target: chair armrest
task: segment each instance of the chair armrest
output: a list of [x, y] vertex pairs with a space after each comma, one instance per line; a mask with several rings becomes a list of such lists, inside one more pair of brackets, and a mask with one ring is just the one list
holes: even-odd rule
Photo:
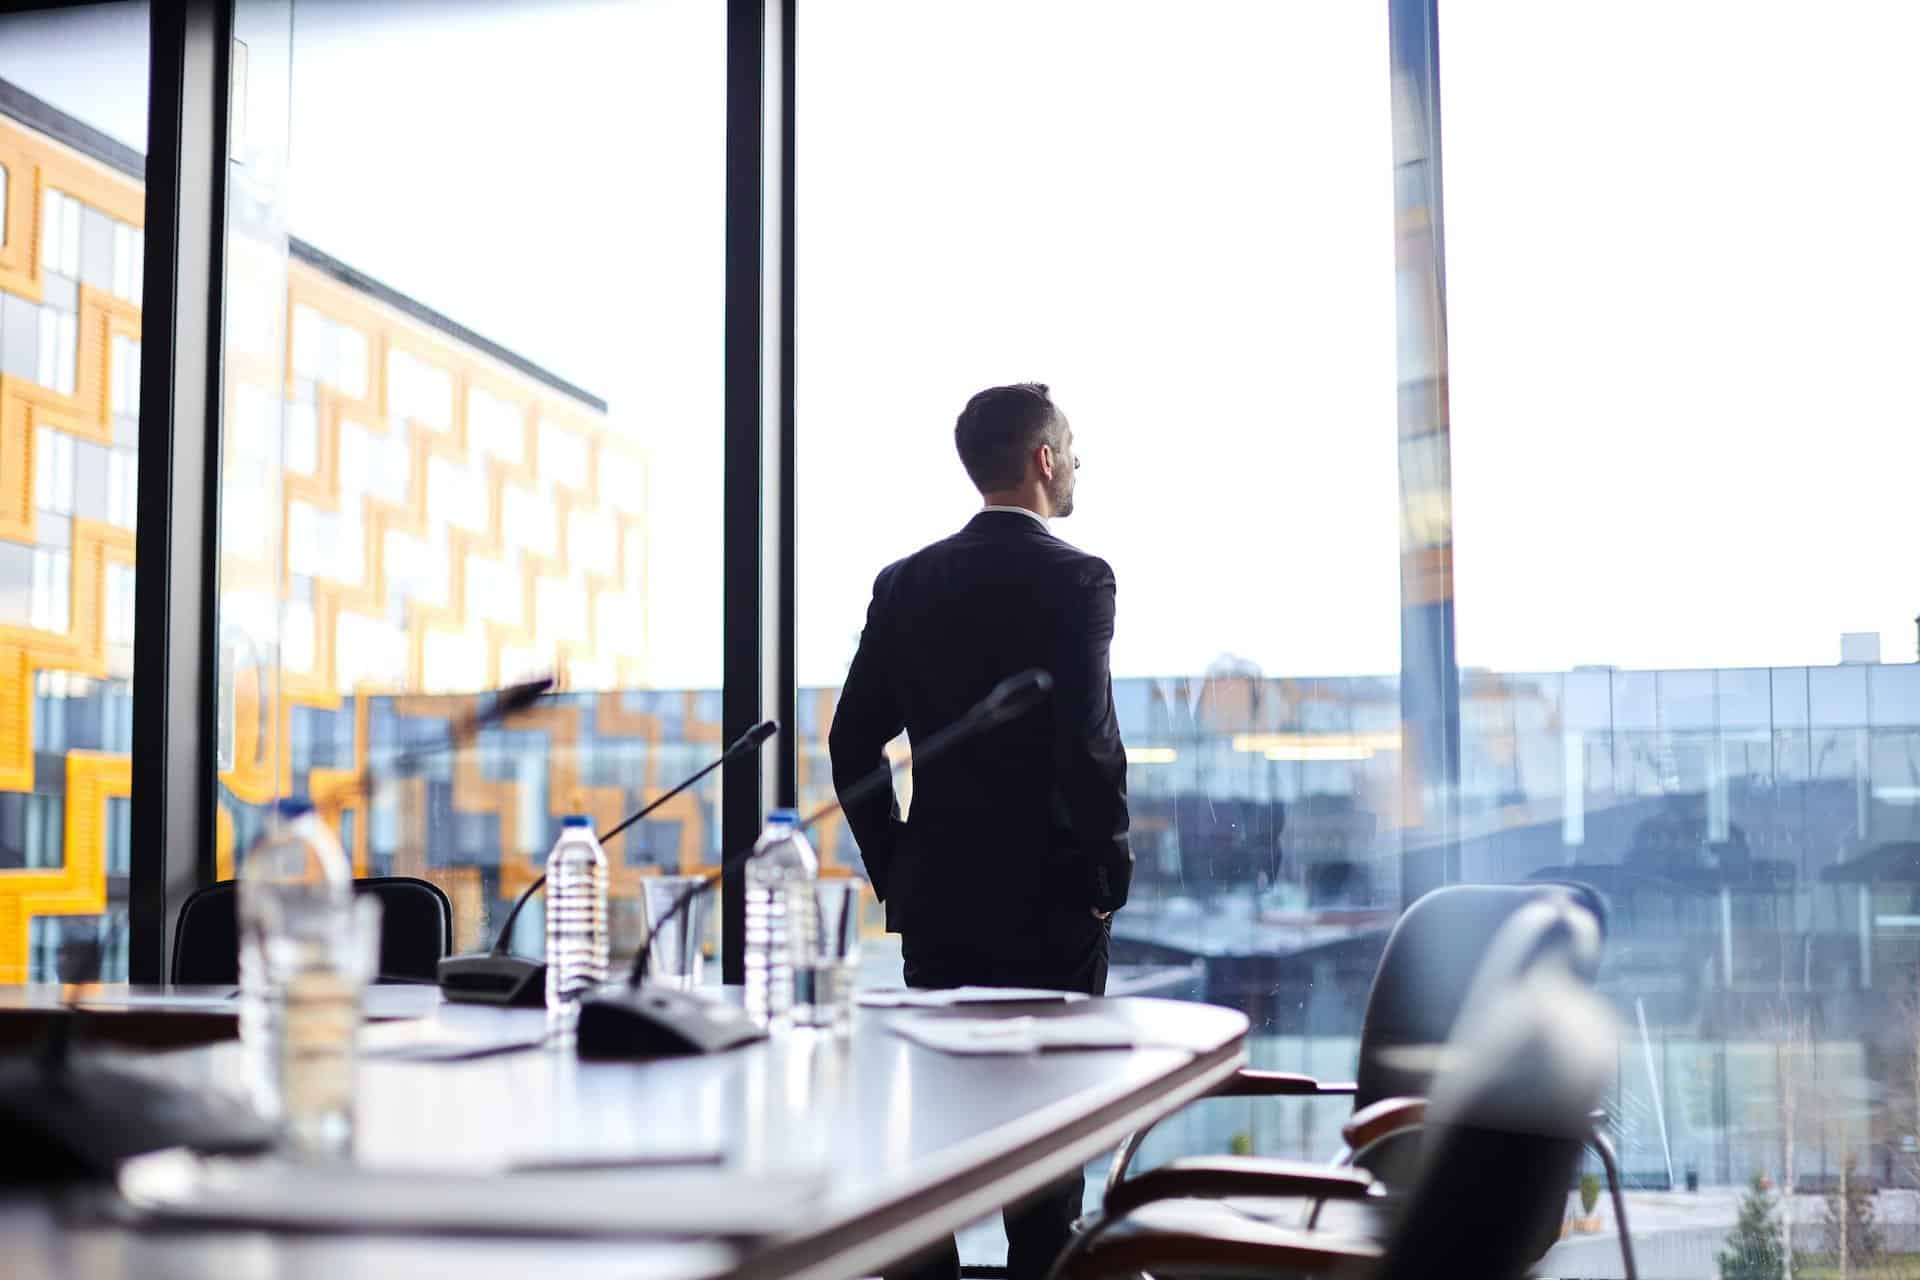
[[1134, 1277], [1141, 1273], [1303, 1275], [1329, 1278], [1368, 1275], [1378, 1270], [1382, 1247], [1377, 1242], [1312, 1234], [1259, 1222], [1230, 1213], [1193, 1213], [1193, 1203], [1176, 1201], [1147, 1207], [1102, 1235], [1069, 1248], [1057, 1262], [1051, 1280], [1095, 1280], [1099, 1277]]
[[1342, 1137], [1351, 1151], [1358, 1152], [1389, 1136], [1420, 1127], [1424, 1121], [1427, 1099], [1415, 1097], [1394, 1097], [1380, 1100], [1354, 1113], [1342, 1127]]
[[1314, 1077], [1301, 1074], [1242, 1068], [1227, 1082], [1207, 1096], [1214, 1097], [1332, 1096], [1352, 1094], [1355, 1090], [1354, 1082], [1323, 1082]]
[[1359, 1199], [1371, 1194], [1375, 1181], [1366, 1171], [1300, 1162], [1247, 1157], [1220, 1156], [1178, 1159], [1131, 1178], [1108, 1190], [1102, 1211], [1110, 1218], [1120, 1218], [1142, 1205], [1161, 1200], [1189, 1198], [1254, 1197], [1309, 1197], [1331, 1199]]
[[[1356, 1090], [1355, 1082], [1326, 1082], [1302, 1074], [1241, 1068], [1226, 1082], [1195, 1102], [1226, 1097], [1298, 1097], [1351, 1096]], [[1127, 1178], [1132, 1163], [1151, 1128], [1151, 1124], [1128, 1136], [1117, 1150], [1108, 1170], [1107, 1189], [1109, 1193]]]

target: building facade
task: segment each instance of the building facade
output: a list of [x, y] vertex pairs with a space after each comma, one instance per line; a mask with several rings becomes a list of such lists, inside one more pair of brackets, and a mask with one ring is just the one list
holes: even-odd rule
[[[273, 797], [294, 793], [295, 722], [355, 705], [355, 693], [470, 693], [541, 670], [599, 689], [640, 683], [645, 664], [646, 458], [609, 424], [604, 402], [297, 240], [266, 256], [235, 235], [220, 485], [221, 756], [218, 865], [225, 876]], [[57, 952], [111, 976], [124, 971], [143, 240], [141, 157], [9, 85], [0, 88], [0, 982], [46, 976]], [[357, 865], [367, 863], [366, 825], [326, 795], [366, 758], [351, 752], [301, 780], [348, 831]]]

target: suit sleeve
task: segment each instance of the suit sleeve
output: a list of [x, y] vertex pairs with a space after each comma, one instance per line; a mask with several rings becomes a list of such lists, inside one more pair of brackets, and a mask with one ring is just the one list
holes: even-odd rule
[[1108, 656], [1114, 628], [1116, 585], [1111, 569], [1098, 559], [1080, 574], [1078, 597], [1063, 619], [1054, 672], [1055, 753], [1058, 775], [1078, 849], [1087, 857], [1088, 900], [1095, 909], [1112, 912], [1127, 902], [1133, 863], [1128, 836], [1130, 823], [1126, 792], [1126, 759], [1114, 709]]
[[[843, 797], [851, 786], [885, 764], [885, 745], [904, 729], [904, 720], [887, 667], [886, 641], [879, 620], [884, 578], [876, 582], [866, 624], [835, 709], [828, 742], [835, 793]], [[903, 825], [896, 796], [890, 785], [847, 807], [844, 815], [858, 845], [868, 878], [879, 900], [886, 900], [894, 853]]]

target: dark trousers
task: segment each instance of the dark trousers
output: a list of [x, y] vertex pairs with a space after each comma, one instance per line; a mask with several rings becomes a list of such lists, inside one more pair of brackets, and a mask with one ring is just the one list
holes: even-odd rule
[[[966, 985], [1015, 986], [1104, 994], [1108, 970], [1109, 928], [1083, 910], [1078, 916], [1065, 914], [1039, 937], [986, 942], [903, 935], [904, 981], [911, 988], [948, 988]], [[1002, 1217], [1008, 1240], [1008, 1269], [1011, 1280], [1041, 1280], [1070, 1237], [1073, 1224], [1081, 1212], [1085, 1176], [1077, 1173], [1017, 1204], [1004, 1207]], [[956, 1280], [961, 1273], [957, 1244], [951, 1237], [945, 1243], [886, 1270], [887, 1280]]]

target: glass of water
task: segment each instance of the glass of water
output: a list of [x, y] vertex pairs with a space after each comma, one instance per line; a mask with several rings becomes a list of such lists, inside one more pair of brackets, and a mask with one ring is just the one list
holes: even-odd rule
[[867, 884], [857, 877], [819, 879], [814, 884], [817, 926], [811, 939], [796, 938], [793, 1020], [794, 1026], [830, 1029], [841, 1036], [850, 1033], [853, 1013], [853, 991], [860, 955], [860, 913]]
[[[708, 925], [707, 915], [713, 894], [698, 891], [679, 914], [659, 928], [649, 951], [647, 981], [681, 990], [693, 990], [701, 985], [704, 967], [703, 945]], [[647, 928], [653, 930], [683, 895], [693, 891], [707, 876], [665, 875], [642, 878]]]
[[310, 924], [303, 944], [288, 940], [269, 945], [268, 965], [277, 971], [270, 1031], [284, 1147], [296, 1155], [323, 1158], [347, 1157], [352, 1151], [356, 1067], [365, 990], [378, 974], [380, 902], [371, 896], [360, 896]]

